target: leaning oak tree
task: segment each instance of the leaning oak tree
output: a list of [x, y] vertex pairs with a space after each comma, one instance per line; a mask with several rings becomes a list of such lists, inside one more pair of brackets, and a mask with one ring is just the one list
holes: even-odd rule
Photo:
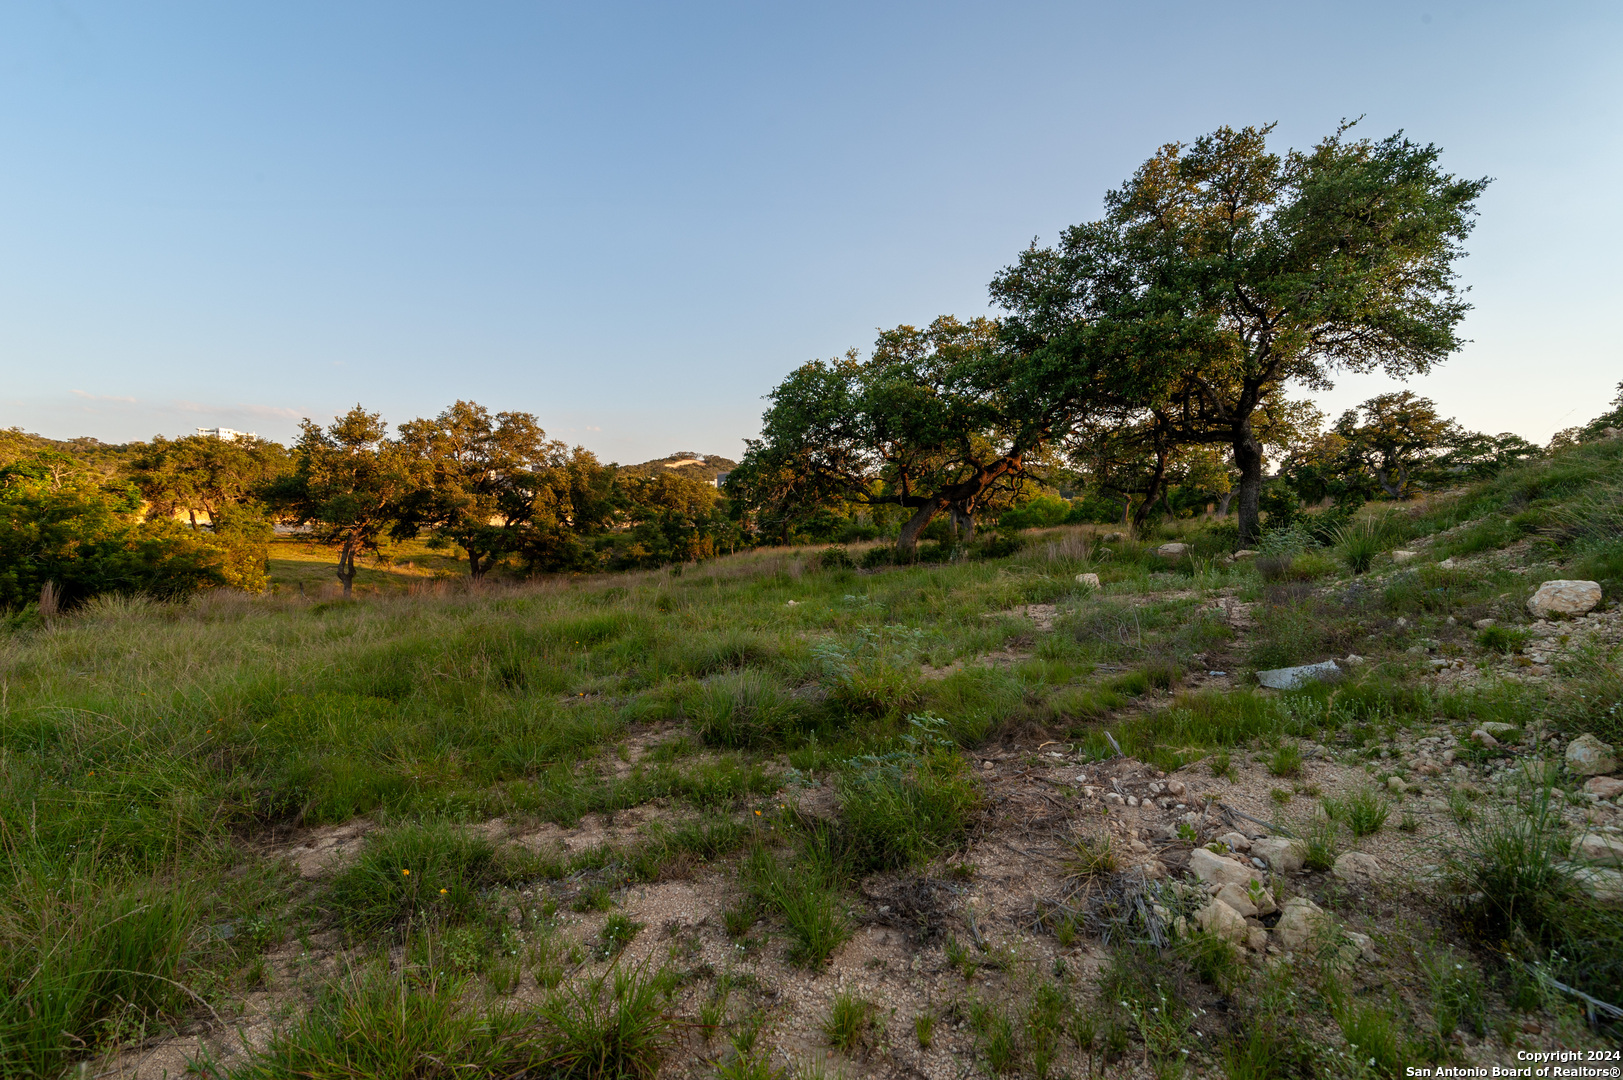
[[345, 597], [350, 596], [356, 572], [355, 557], [366, 551], [376, 551], [381, 534], [399, 519], [399, 503], [416, 485], [412, 459], [397, 443], [385, 437], [386, 427], [379, 414], [368, 413], [359, 404], [326, 429], [307, 419], [301, 423], [301, 435], [294, 449], [295, 471], [272, 487], [270, 496], [284, 514], [299, 524], [310, 525], [315, 540], [339, 548], [338, 576]]
[[1438, 169], [1439, 149], [1395, 135], [1380, 141], [1348, 139], [1346, 124], [1311, 150], [1275, 155], [1265, 145], [1272, 127], [1219, 130], [1188, 145], [1168, 144], [1107, 198], [1105, 218], [1068, 229], [1054, 248], [1032, 247], [993, 281], [993, 298], [1007, 309], [1010, 339], [1062, 379], [1099, 385], [1129, 385], [1170, 422], [1177, 442], [1227, 444], [1239, 470], [1238, 503], [1240, 543], [1257, 537], [1265, 455], [1255, 416], [1266, 399], [1291, 381], [1313, 390], [1328, 389], [1334, 372], [1382, 370], [1396, 378], [1426, 372], [1461, 345], [1454, 331], [1467, 311], [1452, 268], [1474, 223], [1476, 201], [1488, 180], [1461, 180]]
[[903, 326], [881, 333], [871, 358], [862, 362], [853, 350], [840, 360], [805, 364], [772, 392], [760, 440], [753, 440], [727, 488], [752, 503], [762, 525], [834, 503], [899, 506], [912, 512], [900, 531], [897, 549], [909, 553], [928, 524], [944, 512], [971, 531], [977, 511], [1021, 482], [1049, 446], [1056, 417], [1047, 399], [1028, 397], [1009, 373], [994, 320], [941, 317], [925, 329]]

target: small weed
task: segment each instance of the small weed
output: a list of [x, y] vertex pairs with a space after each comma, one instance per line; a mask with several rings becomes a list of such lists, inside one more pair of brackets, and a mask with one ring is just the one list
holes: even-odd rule
[[1116, 870], [1120, 864], [1120, 858], [1115, 848], [1113, 838], [1107, 833], [1080, 836], [1069, 845], [1071, 849], [1064, 861], [1068, 876], [1075, 878], [1090, 879]]
[[1325, 871], [1332, 869], [1338, 853], [1338, 846], [1336, 825], [1331, 818], [1315, 818], [1305, 829], [1304, 838], [1306, 849], [1304, 857], [1304, 865], [1308, 870]]
[[948, 933], [944, 943], [944, 956], [949, 966], [958, 970], [966, 982], [972, 979], [979, 966], [978, 960], [972, 950], [957, 939], [955, 935]]
[[1278, 788], [1274, 788], [1270, 790], [1270, 798], [1276, 805], [1283, 806], [1289, 803], [1292, 797], [1292, 792], [1286, 789]]
[[616, 913], [608, 918], [600, 935], [602, 946], [602, 955], [606, 958], [617, 956], [634, 938], [644, 924], [634, 922], [624, 913]]
[[835, 997], [828, 1017], [822, 1025], [822, 1030], [830, 1045], [845, 1052], [853, 1052], [869, 1043], [875, 1024], [875, 1006], [868, 1001], [858, 998], [846, 991], [840, 991]]
[[1192, 844], [1198, 842], [1199, 836], [1198, 831], [1195, 826], [1187, 822], [1179, 822], [1176, 829], [1176, 834], [1181, 841]]
[[1225, 748], [1213, 754], [1208, 762], [1211, 772], [1214, 777], [1233, 780], [1233, 764], [1229, 750]]
[[1347, 797], [1344, 801], [1324, 800], [1325, 813], [1333, 820], [1343, 821], [1356, 839], [1376, 833], [1383, 827], [1390, 814], [1390, 807], [1373, 789], [1365, 788]]
[[1431, 994], [1431, 1012], [1437, 1024], [1439, 1036], [1447, 1040], [1461, 1025], [1479, 1037], [1487, 1033], [1487, 1018], [1482, 979], [1475, 965], [1470, 959], [1445, 948], [1423, 957], [1422, 965], [1427, 977]]
[[1483, 649], [1505, 655], [1520, 653], [1530, 639], [1530, 633], [1526, 629], [1495, 625], [1491, 625], [1483, 629], [1476, 637], [1476, 644]]
[[727, 936], [735, 940], [743, 938], [753, 927], [758, 919], [759, 915], [757, 906], [750, 898], [746, 898], [737, 905], [723, 911], [723, 924]]
[[1470, 825], [1477, 820], [1477, 813], [1466, 791], [1461, 788], [1454, 788], [1448, 792], [1447, 802], [1450, 815], [1457, 824], [1464, 825]]
[[606, 885], [597, 884], [589, 887], [579, 894], [571, 904], [572, 911], [581, 912], [599, 912], [611, 910], [613, 904], [612, 895]]
[[936, 1018], [932, 1012], [927, 1010], [914, 1015], [914, 1028], [917, 1041], [920, 1049], [929, 1049], [932, 1044]]
[[1398, 827], [1400, 831], [1409, 834], [1414, 834], [1418, 832], [1420, 828], [1420, 820], [1411, 812], [1405, 811], [1402, 816]]
[[1300, 748], [1295, 742], [1285, 742], [1276, 748], [1266, 764], [1271, 775], [1279, 777], [1293, 777], [1299, 774], [1303, 760]]

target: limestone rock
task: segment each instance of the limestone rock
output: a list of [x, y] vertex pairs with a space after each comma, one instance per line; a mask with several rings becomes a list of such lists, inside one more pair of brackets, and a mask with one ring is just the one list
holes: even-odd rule
[[1515, 725], [1503, 722], [1488, 721], [1479, 725], [1479, 729], [1497, 738], [1516, 733], [1519, 729]]
[[1602, 588], [1597, 582], [1578, 580], [1552, 580], [1544, 582], [1527, 602], [1527, 610], [1536, 618], [1544, 619], [1553, 616], [1572, 616], [1584, 614], [1592, 610], [1602, 601]]
[[1603, 799], [1611, 799], [1623, 795], [1623, 779], [1604, 776], [1596, 776], [1589, 779], [1584, 786], [1584, 790]]
[[1565, 753], [1565, 765], [1575, 775], [1588, 777], [1609, 774], [1618, 768], [1613, 746], [1598, 739], [1592, 734], [1586, 733], [1573, 740], [1568, 746]]
[[1498, 747], [1500, 742], [1491, 734], [1479, 727], [1471, 732], [1470, 737], [1471, 739], [1480, 743], [1484, 746], [1490, 748]]
[[1391, 552], [1392, 558], [1395, 563], [1405, 563], [1417, 558], [1419, 553], [1411, 550], [1395, 550]]
[[1308, 945], [1328, 918], [1321, 908], [1305, 897], [1295, 897], [1285, 901], [1281, 916], [1272, 931], [1280, 947], [1287, 951], [1297, 951]]
[[1378, 953], [1371, 938], [1363, 933], [1352, 931], [1344, 931], [1344, 937], [1357, 949], [1360, 959], [1366, 962], [1372, 962], [1378, 959]]
[[1609, 904], [1623, 904], [1623, 871], [1590, 867], [1583, 867], [1574, 872], [1572, 880], [1598, 902]]
[[1354, 885], [1364, 885], [1378, 881], [1384, 876], [1381, 866], [1374, 857], [1362, 852], [1348, 852], [1338, 857], [1335, 861], [1332, 871], [1335, 877]]
[[1241, 915], [1221, 899], [1215, 899], [1196, 911], [1194, 918], [1199, 927], [1212, 935], [1240, 944], [1246, 944], [1248, 937], [1249, 926]]
[[1183, 781], [1175, 779], [1171, 779], [1166, 782], [1166, 791], [1173, 796], [1178, 797], [1182, 797], [1185, 793], [1187, 789]]
[[1257, 672], [1258, 682], [1265, 687], [1278, 690], [1290, 690], [1315, 682], [1332, 682], [1341, 678], [1342, 672], [1338, 665], [1332, 659], [1316, 664], [1266, 670]]
[[1232, 883], [1221, 885], [1214, 898], [1227, 904], [1243, 916], [1251, 916], [1266, 915], [1278, 909], [1271, 893], [1264, 888], [1253, 893], [1251, 889]]
[[1101, 588], [1101, 582], [1098, 574], [1094, 573], [1080, 573], [1075, 576], [1076, 582], [1092, 589], [1096, 590]]
[[1219, 836], [1218, 840], [1226, 845], [1231, 851], [1244, 852], [1249, 850], [1251, 842], [1246, 836], [1237, 832], [1230, 832]]
[[1259, 953], [1266, 950], [1269, 940], [1268, 932], [1260, 927], [1252, 926], [1248, 928], [1247, 944], [1250, 949]]
[[1188, 543], [1170, 542], [1159, 546], [1156, 550], [1156, 554], [1164, 559], [1175, 560], [1187, 556], [1190, 550]]
[[1292, 873], [1303, 869], [1307, 846], [1302, 840], [1278, 837], [1267, 837], [1252, 842], [1251, 854], [1265, 860], [1270, 868], [1277, 873]]
[[1572, 858], [1586, 862], [1623, 867], [1623, 841], [1595, 833], [1585, 833], [1575, 839], [1572, 848]]
[[1215, 885], [1235, 884], [1243, 889], [1253, 881], [1261, 882], [1264, 876], [1257, 870], [1230, 859], [1219, 856], [1204, 848], [1196, 848], [1190, 852], [1189, 868], [1198, 880]]
[[1259, 555], [1259, 551], [1248, 549], [1240, 549], [1233, 553], [1232, 558], [1236, 560], [1248, 558], [1253, 558]]

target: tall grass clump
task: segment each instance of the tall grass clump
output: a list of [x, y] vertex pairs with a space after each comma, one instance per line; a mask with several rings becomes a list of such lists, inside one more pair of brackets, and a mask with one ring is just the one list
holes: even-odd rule
[[1334, 533], [1334, 551], [1353, 574], [1362, 574], [1368, 571], [1376, 559], [1386, 547], [1386, 536], [1382, 524], [1371, 518], [1360, 522], [1346, 524]]
[[489, 843], [443, 822], [401, 824], [370, 836], [356, 861], [333, 878], [326, 898], [346, 929], [356, 936], [369, 936], [403, 926], [414, 920], [454, 922], [471, 920], [483, 910], [482, 891], [496, 883], [500, 875], [496, 849]]
[[96, 866], [54, 865], [15, 851], [6, 852], [12, 871], [0, 877], [7, 895], [0, 902], [0, 1077], [55, 1078], [71, 1061], [117, 1039], [116, 1031], [160, 1027], [193, 1006], [187, 963], [198, 956], [193, 938], [203, 917], [204, 898], [196, 885], [153, 878], [121, 881]]
[[815, 967], [824, 964], [853, 933], [839, 889], [850, 877], [846, 858], [832, 829], [824, 823], [805, 822], [795, 828], [802, 833], [798, 857], [785, 861], [779, 852], [760, 844], [751, 850], [745, 860], [743, 878], [754, 900], [782, 917], [791, 940], [789, 960], [802, 966]]
[[803, 714], [801, 702], [771, 674], [754, 668], [713, 676], [705, 681], [692, 708], [692, 727], [696, 734], [709, 745], [727, 747], [751, 747], [777, 744], [794, 731]]
[[867, 755], [854, 759], [839, 780], [843, 820], [853, 857], [859, 870], [888, 869], [919, 863], [958, 847], [979, 805], [979, 792], [965, 759], [942, 733], [946, 722], [934, 717], [910, 717], [910, 733], [902, 738], [902, 748], [889, 754]]

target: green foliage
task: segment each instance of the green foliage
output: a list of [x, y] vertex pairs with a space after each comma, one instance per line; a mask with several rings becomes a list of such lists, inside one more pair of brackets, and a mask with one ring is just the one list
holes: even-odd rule
[[936, 717], [910, 717], [911, 732], [902, 739], [903, 748], [885, 755], [868, 755], [854, 759], [840, 777], [841, 814], [856, 865], [861, 870], [896, 868], [922, 862], [957, 848], [979, 806], [978, 788], [964, 759], [941, 733], [945, 723]]
[[1484, 649], [1508, 655], [1521, 652], [1531, 637], [1528, 631], [1518, 627], [1510, 627], [1496, 624], [1484, 628], [1476, 637], [1476, 644]]
[[713, 676], [705, 682], [692, 709], [692, 726], [697, 735], [711, 745], [730, 747], [768, 746], [780, 744], [799, 727], [806, 711], [802, 703], [771, 674], [751, 667], [739, 671]]
[[835, 840], [827, 828], [809, 824], [803, 831], [798, 860], [785, 864], [768, 847], [756, 846], [746, 859], [743, 876], [752, 896], [761, 904], [781, 916], [791, 937], [790, 961], [809, 967], [821, 966], [853, 933], [838, 890], [847, 875]]

